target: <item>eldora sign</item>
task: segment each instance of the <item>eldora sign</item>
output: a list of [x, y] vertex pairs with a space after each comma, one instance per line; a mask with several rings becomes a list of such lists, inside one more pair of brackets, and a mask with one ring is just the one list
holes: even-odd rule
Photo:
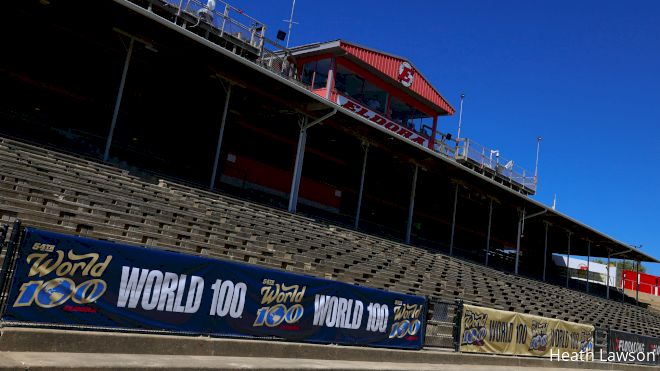
[[381, 126], [413, 142], [426, 147], [428, 146], [428, 140], [422, 136], [406, 128], [359, 104], [342, 95], [338, 94], [337, 97], [337, 104], [367, 119], [376, 124]]

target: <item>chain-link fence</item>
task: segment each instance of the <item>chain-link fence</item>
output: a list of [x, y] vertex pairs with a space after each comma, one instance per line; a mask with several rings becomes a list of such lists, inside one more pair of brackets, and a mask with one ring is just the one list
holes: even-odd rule
[[429, 347], [448, 348], [455, 349], [459, 323], [460, 319], [461, 305], [461, 301], [454, 302], [435, 300], [430, 300], [425, 339], [424, 346]]
[[593, 339], [594, 343], [594, 354], [600, 354], [601, 350], [604, 353], [608, 352], [609, 346], [609, 330], [604, 328], [600, 328], [596, 327], [594, 331]]

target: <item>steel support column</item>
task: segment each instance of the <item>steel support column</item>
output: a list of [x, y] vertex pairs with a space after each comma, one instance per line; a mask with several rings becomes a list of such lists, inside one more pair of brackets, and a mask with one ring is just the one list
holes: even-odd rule
[[459, 185], [460, 184], [456, 183], [455, 188], [452, 219], [451, 235], [450, 240], [450, 248], [449, 253], [451, 257], [453, 255], [453, 251], [455, 235], [456, 216], [457, 210], [458, 193]]
[[567, 232], [568, 240], [568, 251], [567, 258], [566, 277], [566, 285], [567, 289], [569, 287], [570, 271], [570, 264], [571, 244], [571, 234], [573, 234], [569, 231]]
[[542, 279], [545, 283], [546, 280], [547, 262], [548, 237], [549, 227], [550, 226], [548, 222], [544, 222], [545, 229], [544, 242], [544, 251], [543, 268]]
[[103, 160], [108, 162], [110, 149], [111, 146], [120, 108], [124, 89], [131, 58], [135, 42], [135, 38], [131, 37], [124, 64], [122, 74], [116, 99], [110, 128], [106, 143]]
[[606, 289], [607, 287], [606, 294], [606, 298], [609, 299], [610, 299], [610, 251], [608, 248], [607, 253], [607, 280]]
[[640, 260], [636, 261], [636, 286], [636, 304], [639, 305], [639, 291], [640, 277], [639, 273], [640, 267]]
[[367, 165], [367, 161], [369, 148], [369, 142], [363, 142], [362, 147], [364, 152], [363, 163], [360, 182], [357, 207], [355, 221], [354, 225], [355, 229], [359, 229], [359, 221], [361, 213], [362, 202], [364, 189], [365, 177]]
[[306, 124], [308, 120], [307, 116], [303, 116], [301, 120], [301, 128], [299, 136], [295, 161], [294, 170], [290, 194], [289, 200], [288, 211], [291, 213], [295, 213], [297, 208], [298, 194], [302, 170], [306, 142], [307, 132]]
[[489, 252], [491, 236], [492, 217], [493, 207], [493, 201], [494, 200], [490, 199], [489, 204], [489, 211], [488, 222], [487, 235], [486, 248], [485, 265], [488, 266], [489, 258]]
[[625, 284], [626, 276], [625, 272], [626, 260], [625, 257], [621, 266], [621, 274], [622, 278], [621, 279], [621, 289], [622, 289], [621, 293], [622, 293], [621, 297], [621, 301], [624, 302], [625, 300]]
[[232, 85], [228, 84], [222, 116], [219, 135], [214, 159], [214, 163], [211, 177], [209, 187], [212, 191], [214, 189], [220, 157], [226, 121], [230, 99], [232, 89]]
[[414, 169], [410, 198], [409, 207], [407, 224], [405, 241], [408, 245], [410, 243], [411, 235], [412, 225], [414, 210], [415, 197], [417, 180], [419, 167], [416, 163]]
[[299, 190], [305, 149], [307, 133], [308, 129], [324, 121], [338, 112], [336, 108], [327, 114], [309, 123], [307, 115], [302, 115], [299, 121], [300, 131], [296, 155], [295, 160], [294, 169], [291, 187], [291, 191], [289, 195], [289, 199], [288, 212], [295, 213], [297, 209], [298, 197]]
[[330, 67], [328, 74], [326, 86], [326, 93], [325, 98], [329, 100], [330, 100], [332, 91], [334, 86], [334, 77], [336, 66], [336, 62], [334, 56], [331, 60]]
[[589, 239], [587, 242], [587, 250], [588, 254], [587, 258], [587, 272], [586, 276], [587, 281], [586, 284], [586, 292], [589, 293], [590, 291], [590, 281], [589, 277], [590, 273], [590, 259], [591, 255], [590, 254], [591, 246], [591, 242]]
[[436, 114], [433, 118], [432, 126], [432, 130], [431, 137], [429, 140], [429, 150], [430, 148], [433, 152], [434, 151], [434, 147], [437, 130], [437, 121], [438, 117]]
[[517, 232], [516, 247], [515, 265], [514, 269], [514, 273], [517, 275], [519, 272], [519, 261], [521, 245], [521, 238], [524, 220], [525, 220], [525, 210], [521, 210], [523, 211], [519, 211], [519, 219]]

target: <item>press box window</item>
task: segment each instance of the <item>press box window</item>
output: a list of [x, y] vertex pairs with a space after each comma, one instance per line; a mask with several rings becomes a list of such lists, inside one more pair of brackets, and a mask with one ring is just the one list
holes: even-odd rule
[[328, 57], [328, 59], [321, 59], [323, 60], [309, 62], [304, 64], [301, 77], [301, 80], [304, 84], [311, 85], [313, 89], [317, 89], [326, 87], [329, 72], [330, 68], [331, 61]]

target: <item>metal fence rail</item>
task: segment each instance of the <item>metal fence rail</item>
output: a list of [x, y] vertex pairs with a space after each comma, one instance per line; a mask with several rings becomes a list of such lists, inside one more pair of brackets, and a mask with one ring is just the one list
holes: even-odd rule
[[514, 183], [521, 185], [527, 189], [536, 192], [536, 179], [533, 174], [514, 162], [513, 160], [509, 160], [500, 155], [499, 150], [492, 150], [474, 141], [467, 138], [457, 140], [456, 159], [460, 161], [468, 161], [483, 171], [493, 173]]

